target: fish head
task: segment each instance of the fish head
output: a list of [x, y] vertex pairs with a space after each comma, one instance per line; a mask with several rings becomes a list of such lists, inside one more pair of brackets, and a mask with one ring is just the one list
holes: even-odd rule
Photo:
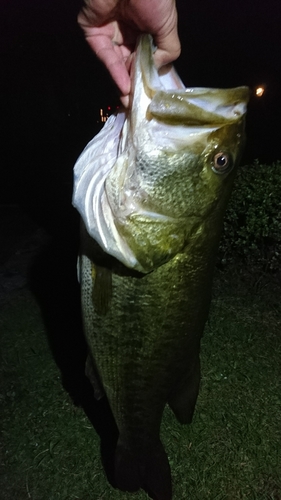
[[201, 241], [202, 245], [212, 245], [220, 231], [223, 216], [243, 147], [245, 136], [245, 115], [249, 92], [247, 86], [228, 89], [198, 88], [186, 88], [172, 65], [159, 71], [154, 65], [153, 54], [155, 49], [150, 35], [142, 35], [139, 41], [132, 71], [132, 92], [130, 109], [111, 116], [99, 134], [88, 144], [76, 163], [74, 170], [74, 186], [73, 203], [80, 213], [90, 236], [96, 240], [104, 251], [122, 262], [125, 266], [144, 273], [148, 273]]
[[[224, 89], [200, 88], [185, 88], [173, 69], [164, 76], [159, 75], [153, 64], [152, 52], [148, 44], [149, 40], [146, 36], [140, 55], [136, 57], [135, 74], [135, 92], [133, 96], [132, 109], [127, 121], [125, 146], [106, 182], [107, 197], [113, 213], [117, 230], [122, 239], [133, 253], [137, 262], [135, 268], [143, 272], [149, 272], [169, 260], [178, 253], [184, 250], [198, 234], [206, 233], [207, 228], [214, 233], [218, 233], [227, 201], [230, 195], [236, 170], [242, 153], [245, 139], [245, 114], [249, 91], [247, 87]], [[166, 85], [175, 87], [166, 89]]]
[[160, 91], [156, 93], [148, 107], [143, 127], [139, 126], [132, 134], [132, 142], [135, 146], [132, 150], [131, 165], [128, 169], [127, 185], [123, 184], [123, 192], [130, 193], [130, 186], [138, 193], [132, 196], [138, 199], [140, 208], [146, 211], [148, 206], [156, 212], [178, 220], [184, 220], [184, 224], [188, 224], [192, 213], [204, 218], [209, 211], [209, 207], [230, 190], [245, 142], [245, 113], [248, 90], [245, 86], [234, 89], [186, 89], [185, 91], [167, 92]]

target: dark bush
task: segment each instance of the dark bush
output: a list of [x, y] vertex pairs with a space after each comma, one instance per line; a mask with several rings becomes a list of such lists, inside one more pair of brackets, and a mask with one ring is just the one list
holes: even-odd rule
[[256, 160], [253, 164], [245, 166], [239, 168], [233, 191], [224, 220], [224, 227], [219, 250], [219, 261], [222, 266], [241, 261], [253, 270], [259, 269], [265, 271], [276, 271], [281, 268], [281, 161], [269, 165], [261, 164]]

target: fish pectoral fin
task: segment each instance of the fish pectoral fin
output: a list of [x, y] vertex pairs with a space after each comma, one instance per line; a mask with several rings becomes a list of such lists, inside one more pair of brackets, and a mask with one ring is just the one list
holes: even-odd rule
[[137, 453], [133, 453], [120, 443], [120, 437], [116, 448], [115, 465], [115, 473], [116, 487], [123, 491], [128, 491], [133, 492], [141, 488], [149, 494], [154, 500], [171, 500], [172, 496], [171, 475], [170, 468], [167, 456], [162, 444], [160, 441], [151, 446], [148, 450]]
[[94, 308], [97, 314], [101, 316], [105, 316], [109, 309], [112, 293], [112, 273], [111, 269], [105, 268], [92, 263], [92, 270], [93, 288], [92, 297]]

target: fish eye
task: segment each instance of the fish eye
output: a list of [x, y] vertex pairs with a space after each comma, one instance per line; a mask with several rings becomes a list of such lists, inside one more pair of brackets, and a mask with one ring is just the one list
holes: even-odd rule
[[222, 174], [226, 172], [229, 172], [232, 168], [233, 167], [230, 155], [227, 154], [222, 152], [218, 152], [213, 158], [212, 165], [212, 169], [215, 173], [220, 174]]

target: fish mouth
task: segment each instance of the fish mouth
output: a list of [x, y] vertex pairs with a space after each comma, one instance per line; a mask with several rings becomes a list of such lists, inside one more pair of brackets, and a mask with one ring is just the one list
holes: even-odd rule
[[[140, 37], [132, 78], [133, 79], [132, 114], [137, 113], [148, 120], [154, 119], [173, 125], [198, 126], [202, 127], [213, 126], [221, 126], [239, 121], [246, 114], [246, 108], [249, 98], [249, 88], [245, 86], [224, 89], [201, 87], [187, 88], [177, 74], [173, 66], [163, 73], [157, 70], [154, 64], [153, 57], [154, 47], [152, 37], [149, 35]], [[145, 108], [142, 113], [141, 107]]]

